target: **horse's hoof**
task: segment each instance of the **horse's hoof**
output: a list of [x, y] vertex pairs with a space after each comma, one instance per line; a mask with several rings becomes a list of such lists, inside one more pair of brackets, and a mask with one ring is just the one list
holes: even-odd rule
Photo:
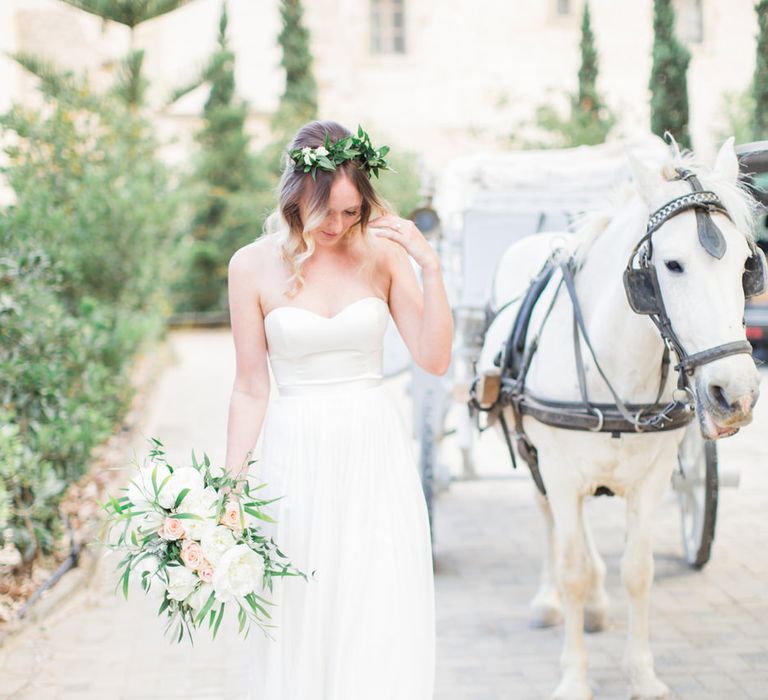
[[645, 682], [632, 688], [631, 693], [631, 700], [668, 700], [671, 696], [669, 688], [657, 678], [653, 677]]
[[534, 601], [530, 607], [531, 612], [530, 621], [530, 626], [534, 628], [544, 628], [556, 626], [562, 622], [562, 614], [561, 610], [558, 606], [541, 602], [541, 603]]
[[579, 681], [568, 679], [561, 682], [553, 695], [553, 700], [593, 700], [593, 696], [590, 686], [583, 680]]
[[605, 630], [607, 626], [608, 612], [605, 607], [594, 607], [586, 606], [584, 610], [584, 630], [588, 633], [595, 633]]

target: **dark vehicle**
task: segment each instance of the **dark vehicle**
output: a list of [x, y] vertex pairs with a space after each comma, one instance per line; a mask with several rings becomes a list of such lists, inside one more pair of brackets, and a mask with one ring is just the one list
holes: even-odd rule
[[[764, 253], [768, 253], [768, 140], [739, 145], [736, 149], [739, 158], [741, 170], [762, 206], [756, 226], [756, 242]], [[745, 313], [745, 320], [747, 328], [747, 337], [755, 349], [755, 355], [764, 360], [768, 360], [768, 293], [748, 300]]]

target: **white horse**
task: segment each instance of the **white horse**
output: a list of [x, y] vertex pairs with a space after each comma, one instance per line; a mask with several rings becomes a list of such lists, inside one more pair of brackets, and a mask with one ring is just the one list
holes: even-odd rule
[[[691, 169], [705, 189], [715, 192], [730, 214], [712, 213], [728, 247], [720, 260], [706, 251], [697, 238], [697, 215], [689, 209], [668, 220], [654, 233], [652, 259], [664, 305], [680, 343], [690, 354], [745, 339], [743, 274], [751, 249], [754, 200], [738, 183], [738, 164], [732, 138], [723, 145], [711, 170], [705, 170], [673, 146], [664, 167], [654, 169], [630, 157], [635, 184], [619, 197], [614, 212], [583, 227], [578, 234], [543, 234], [529, 237], [510, 247], [500, 261], [495, 276], [491, 306], [498, 312], [486, 335], [477, 368], [478, 376], [495, 372], [494, 361], [509, 335], [519, 303], [503, 304], [520, 296], [554, 249], [562, 247], [579, 262], [574, 284], [597, 359], [621, 399], [631, 404], [654, 403], [659, 386], [664, 345], [650, 318], [631, 311], [621, 277], [633, 250], [645, 233], [650, 214], [669, 201], [692, 191], [689, 183], [675, 178], [677, 167]], [[537, 624], [555, 624], [564, 615], [564, 646], [561, 658], [562, 678], [553, 696], [558, 699], [591, 699], [583, 631], [603, 629], [608, 602], [604, 588], [605, 566], [590, 537], [583, 514], [584, 499], [602, 485], [626, 499], [626, 543], [621, 565], [622, 580], [630, 600], [628, 639], [625, 660], [633, 698], [667, 698], [669, 690], [656, 676], [649, 641], [649, 593], [654, 574], [652, 531], [654, 513], [671, 480], [684, 428], [661, 432], [620, 435], [554, 428], [525, 415], [521, 423], [536, 451], [548, 498], [538, 497], [547, 521], [548, 540], [540, 587], [531, 605]], [[711, 439], [729, 435], [750, 421], [758, 394], [759, 374], [749, 353], [740, 352], [696, 366], [692, 382], [702, 434]], [[565, 289], [561, 289], [542, 328], [542, 319], [555, 293], [556, 279], [549, 284], [532, 315], [529, 334], [541, 333], [527, 376], [527, 387], [534, 396], [560, 401], [581, 400], [573, 347], [573, 309]], [[589, 398], [598, 404], [614, 402], [587, 349], [582, 347]], [[671, 401], [675, 389], [676, 371], [671, 371], [661, 401]], [[511, 426], [514, 416], [507, 406], [503, 414]]]

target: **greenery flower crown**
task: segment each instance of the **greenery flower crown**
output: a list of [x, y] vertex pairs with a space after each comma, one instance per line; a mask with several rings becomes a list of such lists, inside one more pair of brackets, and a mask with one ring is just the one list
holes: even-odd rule
[[349, 160], [358, 160], [360, 168], [365, 171], [369, 178], [373, 175], [379, 178], [379, 170], [395, 171], [386, 163], [385, 156], [390, 152], [390, 147], [386, 146], [376, 149], [372, 146], [369, 135], [359, 125], [357, 136], [349, 135], [332, 144], [327, 131], [324, 145], [314, 148], [308, 147], [292, 149], [289, 154], [297, 170], [301, 170], [305, 173], [310, 173], [315, 180], [317, 170], [334, 171], [337, 166]]

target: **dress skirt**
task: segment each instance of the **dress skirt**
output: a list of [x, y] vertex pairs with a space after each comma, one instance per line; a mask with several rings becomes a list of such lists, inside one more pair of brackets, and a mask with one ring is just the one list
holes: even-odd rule
[[327, 392], [322, 390], [275, 396], [268, 407], [264, 423], [261, 456], [250, 472], [269, 485], [258, 494], [283, 498], [267, 507], [277, 522], [266, 529], [293, 564], [312, 576], [308, 582], [300, 578], [274, 579], [271, 640], [255, 627], [249, 635], [253, 652], [248, 677], [248, 700], [433, 700], [435, 653], [434, 591], [428, 517], [409, 430], [388, 387], [380, 383]]

